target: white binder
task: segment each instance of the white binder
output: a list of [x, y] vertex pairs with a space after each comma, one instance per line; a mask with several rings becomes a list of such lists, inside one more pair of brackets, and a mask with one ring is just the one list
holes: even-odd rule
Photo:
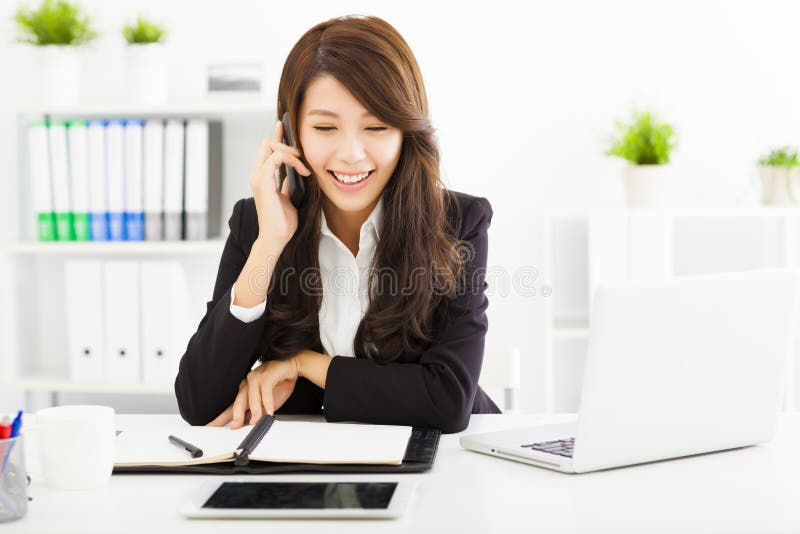
[[52, 179], [54, 208], [56, 215], [56, 231], [59, 241], [74, 240], [74, 229], [72, 225], [72, 211], [71, 206], [67, 146], [67, 129], [64, 121], [55, 121], [50, 124], [49, 133], [50, 155], [50, 167]]
[[28, 129], [28, 161], [33, 197], [33, 206], [36, 213], [36, 234], [39, 240], [48, 241], [56, 239], [55, 232], [55, 223], [49, 167], [48, 142], [47, 125], [43, 122], [31, 123]]
[[141, 381], [140, 308], [140, 275], [139, 263], [135, 261], [106, 261], [104, 265], [104, 310], [106, 322], [106, 329], [107, 381], [114, 383], [137, 383]]
[[143, 177], [143, 120], [129, 120], [125, 122], [124, 133], [125, 152], [124, 156], [125, 168], [125, 194], [124, 199], [125, 205], [124, 214], [127, 241], [144, 241]]
[[141, 266], [141, 288], [142, 304], [141, 309], [143, 376], [143, 382], [150, 384], [173, 384], [177, 374], [179, 362], [194, 331], [190, 319], [190, 295], [186, 275], [180, 262], [172, 260], [166, 261], [142, 261]]
[[102, 262], [87, 260], [69, 260], [64, 263], [66, 317], [68, 338], [69, 379], [78, 382], [87, 382], [102, 381], [106, 379], [106, 359], [104, 351], [103, 274]]
[[179, 120], [169, 120], [166, 125], [164, 154], [165, 162], [164, 187], [164, 214], [165, 240], [181, 240], [183, 235], [183, 192], [184, 170], [184, 123]]
[[109, 228], [110, 240], [115, 241], [126, 240], [124, 217], [125, 204], [124, 155], [124, 122], [116, 120], [108, 121], [106, 132], [106, 178], [107, 196], [109, 219]]
[[164, 239], [163, 220], [164, 154], [164, 124], [162, 120], [151, 119], [145, 122], [144, 131], [143, 167], [144, 195], [145, 239], [149, 241]]
[[83, 226], [88, 224], [89, 204], [89, 181], [88, 158], [88, 139], [86, 121], [77, 121], [72, 123], [68, 131], [69, 162], [72, 208], [74, 215], [76, 237], [81, 241], [81, 236], [89, 236], [89, 230]]
[[203, 240], [207, 238], [208, 232], [207, 224], [208, 210], [209, 162], [209, 128], [208, 121], [199, 119], [188, 120], [186, 128], [185, 193], [185, 239], [190, 240]]

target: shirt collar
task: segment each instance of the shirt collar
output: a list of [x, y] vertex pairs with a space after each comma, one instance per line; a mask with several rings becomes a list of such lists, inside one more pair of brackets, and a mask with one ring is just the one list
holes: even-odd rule
[[[383, 221], [384, 205], [383, 196], [382, 194], [366, 221], [362, 224], [361, 231], [362, 236], [365, 229], [366, 228], [372, 227], [378, 240], [379, 240], [383, 225]], [[336, 237], [329, 228], [325, 214], [324, 209], [320, 208], [321, 214], [321, 234]]]

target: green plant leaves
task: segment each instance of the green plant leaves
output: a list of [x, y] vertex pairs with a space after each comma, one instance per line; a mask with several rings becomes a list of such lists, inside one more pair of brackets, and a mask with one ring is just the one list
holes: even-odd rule
[[633, 110], [629, 122], [617, 121], [615, 125], [615, 132], [610, 141], [610, 147], [605, 154], [620, 157], [635, 165], [656, 164], [665, 164], [669, 162], [671, 153], [676, 145], [676, 137], [674, 129], [670, 124], [658, 121], [649, 110]]
[[122, 31], [123, 36], [129, 44], [138, 44], [155, 43], [160, 42], [165, 35], [164, 28], [139, 16], [135, 25], [131, 24], [125, 26]]
[[774, 148], [766, 155], [761, 157], [758, 162], [760, 165], [767, 166], [777, 166], [789, 168], [792, 168], [800, 166], [800, 161], [797, 149], [787, 146], [780, 147]]
[[65, 0], [44, 0], [36, 10], [28, 10], [21, 8], [16, 12], [15, 19], [20, 36], [17, 41], [38, 45], [79, 45], [87, 43], [97, 37], [97, 33], [90, 26], [90, 18], [82, 14], [79, 7]]

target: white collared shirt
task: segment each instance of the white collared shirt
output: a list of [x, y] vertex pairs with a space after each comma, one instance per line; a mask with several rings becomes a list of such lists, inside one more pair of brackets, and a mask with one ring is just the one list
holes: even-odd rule
[[[320, 339], [327, 355], [354, 356], [353, 341], [359, 325], [369, 305], [368, 278], [369, 269], [376, 250], [383, 223], [383, 198], [381, 197], [375, 207], [361, 227], [358, 252], [356, 256], [330, 230], [323, 210], [321, 214], [321, 233], [319, 247], [320, 272], [322, 279], [323, 297], [319, 315]], [[263, 315], [266, 305], [266, 301], [250, 308], [233, 305], [236, 297], [232, 286], [230, 311], [236, 318], [245, 323], [254, 321]]]

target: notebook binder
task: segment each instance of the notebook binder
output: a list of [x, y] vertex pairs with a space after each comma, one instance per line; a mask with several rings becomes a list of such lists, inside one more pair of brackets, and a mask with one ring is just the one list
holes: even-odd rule
[[138, 466], [114, 467], [113, 474], [138, 473], [147, 474], [160, 473], [222, 475], [257, 474], [329, 473], [418, 473], [430, 470], [434, 463], [441, 434], [440, 430], [414, 427], [402, 463], [398, 465], [378, 464], [315, 464], [251, 461], [244, 465], [228, 462], [182, 466]]
[[264, 437], [271, 427], [275, 420], [274, 416], [265, 413], [248, 434], [236, 450], [234, 454], [234, 463], [238, 466], [246, 466], [249, 462], [249, 454], [254, 450]]

